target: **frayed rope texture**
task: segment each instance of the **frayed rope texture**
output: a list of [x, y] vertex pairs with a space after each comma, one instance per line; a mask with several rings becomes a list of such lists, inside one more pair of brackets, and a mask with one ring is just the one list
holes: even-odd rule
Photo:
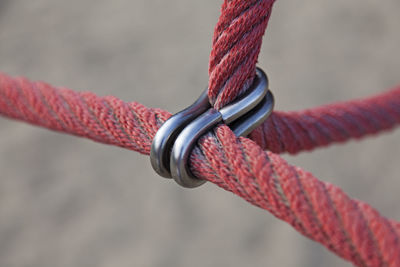
[[[191, 154], [191, 168], [194, 174], [238, 195], [253, 204], [267, 210], [280, 219], [286, 221], [302, 234], [322, 244], [335, 253], [359, 266], [400, 266], [400, 224], [384, 217], [367, 204], [349, 197], [339, 188], [328, 183], [320, 181], [311, 174], [297, 167], [290, 165], [277, 154], [283, 152], [296, 153], [337, 142], [341, 142], [390, 129], [400, 124], [400, 86], [388, 92], [370, 98], [334, 104], [297, 112], [276, 112], [261, 126], [251, 133], [250, 138], [237, 138], [227, 126], [221, 125], [201, 138]], [[138, 103], [127, 103], [111, 96], [99, 97], [89, 92], [80, 93], [64, 88], [56, 88], [43, 82], [31, 82], [23, 78], [13, 78], [0, 73], [0, 114], [51, 129], [84, 137], [100, 142], [124, 147], [145, 154], [149, 154], [152, 139], [159, 128], [172, 114], [159, 109], [150, 109]], [[261, 39], [267, 25], [273, 1], [227, 0], [223, 4], [221, 16], [215, 30], [210, 62], [209, 98], [216, 108], [222, 107], [246, 90], [254, 77], [255, 65], [261, 45]]]

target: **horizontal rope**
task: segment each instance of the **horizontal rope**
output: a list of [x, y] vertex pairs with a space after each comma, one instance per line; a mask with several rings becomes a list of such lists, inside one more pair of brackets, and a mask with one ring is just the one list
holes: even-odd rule
[[384, 93], [363, 99], [337, 103], [300, 111], [288, 112], [274, 112], [266, 122], [251, 133], [250, 138], [263, 148], [276, 153], [288, 152], [294, 154], [304, 150], [311, 150], [317, 147], [326, 146], [330, 144], [344, 142], [350, 139], [359, 139], [368, 135], [379, 133], [384, 130], [388, 130], [400, 124], [400, 86]]
[[[322, 182], [300, 168], [289, 165], [279, 156], [271, 152], [265, 152], [252, 141], [246, 138], [236, 138], [228, 127], [221, 125], [201, 139], [191, 155], [191, 168], [196, 175], [240, 196], [249, 202], [269, 211], [277, 217], [287, 222], [304, 235], [322, 244], [340, 256], [360, 266], [400, 266], [399, 223], [386, 219], [365, 203], [349, 198], [342, 190], [328, 183]], [[31, 82], [24, 78], [12, 78], [4, 74], [0, 74], [0, 114], [54, 130], [88, 138], [98, 142], [115, 145], [137, 151], [144, 154], [149, 154], [152, 140], [159, 127], [172, 115], [160, 109], [150, 109], [136, 102], [128, 103], [111, 96], [99, 97], [89, 92], [77, 92], [64, 88], [56, 88], [44, 82]], [[250, 135], [264, 147], [280, 152], [286, 151], [295, 152], [335, 142], [342, 142], [351, 138], [357, 138], [396, 126], [400, 121], [400, 87], [386, 93], [367, 99], [340, 103], [299, 112], [277, 112], [263, 125]], [[292, 137], [295, 141], [293, 145], [287, 145]], [[352, 119], [348, 117], [347, 112], [352, 112]], [[361, 112], [368, 107], [368, 112]]]

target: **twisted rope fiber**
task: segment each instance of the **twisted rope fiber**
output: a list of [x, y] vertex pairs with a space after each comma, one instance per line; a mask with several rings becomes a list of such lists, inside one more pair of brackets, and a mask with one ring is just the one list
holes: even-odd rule
[[222, 6], [221, 15], [214, 31], [213, 44], [210, 57], [209, 70], [209, 79], [208, 92], [210, 101], [217, 110], [233, 100], [239, 95], [247, 90], [255, 77], [255, 71], [257, 59], [261, 48], [262, 38], [266, 29], [274, 0], [243, 0], [237, 1], [225, 0]]
[[[359, 266], [400, 266], [399, 223], [383, 217], [367, 204], [350, 198], [340, 189], [328, 183], [322, 182], [300, 168], [291, 166], [274, 153], [288, 152], [293, 153], [372, 134], [395, 127], [400, 123], [400, 87], [391, 91], [368, 99], [335, 104], [298, 112], [275, 112], [267, 122], [249, 136], [261, 146], [246, 138], [236, 138], [228, 127], [221, 125], [199, 140], [198, 144], [191, 154], [191, 168], [196, 175], [240, 196], [251, 203], [269, 211], [277, 217], [287, 222], [304, 235], [322, 244], [340, 256]], [[159, 109], [149, 109], [138, 103], [126, 103], [114, 97], [98, 97], [91, 93], [79, 93], [63, 88], [57, 89], [43, 82], [33, 83], [23, 78], [13, 78], [0, 73], [0, 114], [55, 130], [86, 137], [99, 142], [116, 145], [134, 150], [148, 155], [152, 139], [160, 126], [171, 114]], [[210, 61], [209, 98], [216, 108], [221, 108], [247, 89], [254, 76], [255, 64], [274, 1], [234, 0], [225, 0], [221, 15], [215, 31]], [[262, 148], [269, 149], [273, 152], [264, 152]]]
[[[365, 203], [350, 198], [338, 188], [328, 183], [322, 182], [301, 169], [290, 165], [277, 155], [271, 152], [265, 152], [250, 139], [235, 137], [228, 127], [221, 125], [201, 139], [191, 155], [191, 168], [196, 175], [238, 195], [253, 204], [269, 211], [277, 217], [289, 223], [297, 230], [306, 236], [321, 243], [342, 257], [360, 266], [395, 266], [400, 266], [400, 246], [399, 242], [400, 224], [385, 218]], [[56, 88], [44, 82], [31, 82], [24, 78], [12, 78], [4, 74], [0, 74], [0, 114], [55, 130], [88, 138], [98, 142], [115, 145], [137, 151], [148, 155], [152, 140], [159, 127], [172, 115], [160, 109], [152, 109], [135, 102], [127, 103], [113, 96], [99, 97], [89, 92], [77, 92], [64, 88]], [[335, 142], [341, 142], [392, 128], [400, 124], [400, 87], [371, 98], [334, 104], [297, 112], [275, 112], [269, 120], [251, 134], [252, 139], [263, 141], [262, 146], [279, 152], [292, 151], [298, 152], [302, 150]], [[290, 147], [285, 142], [293, 137], [294, 133], [298, 136]], [[375, 127], [365, 127], [370, 124]]]

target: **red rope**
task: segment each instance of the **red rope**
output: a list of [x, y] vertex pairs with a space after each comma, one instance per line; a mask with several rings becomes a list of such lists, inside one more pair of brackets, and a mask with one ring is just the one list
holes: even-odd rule
[[[350, 198], [337, 187], [321, 181], [299, 168], [288, 165], [281, 157], [270, 152], [265, 152], [252, 141], [246, 138], [236, 138], [227, 126], [220, 126], [200, 140], [191, 157], [191, 168], [196, 175], [238, 195], [251, 203], [269, 211], [279, 218], [293, 225], [298, 231], [312, 239], [321, 243], [342, 257], [362, 266], [400, 266], [400, 224], [382, 217], [379, 213], [366, 204]], [[43, 82], [31, 82], [23, 78], [12, 78], [4, 74], [0, 74], [0, 114], [59, 131], [89, 138], [98, 142], [115, 145], [134, 150], [144, 154], [149, 154], [152, 140], [158, 129], [171, 114], [159, 109], [150, 109], [138, 103], [127, 103], [111, 96], [99, 97], [89, 92], [76, 92], [63, 88], [57, 89]], [[342, 142], [352, 138], [358, 138], [400, 125], [400, 87], [386, 93], [366, 99], [334, 104], [298, 112], [275, 112], [267, 122], [252, 133], [251, 137], [263, 147], [268, 148], [276, 152], [296, 152], [335, 142]]]
[[338, 255], [360, 266], [400, 266], [400, 224], [385, 218], [367, 204], [357, 200], [349, 198], [342, 190], [328, 183], [320, 181], [307, 172], [297, 167], [291, 166], [279, 156], [270, 152], [265, 152], [251, 140], [244, 138], [237, 138], [227, 126], [220, 126], [213, 132], [201, 139], [192, 156], [192, 170], [198, 176], [213, 182], [221, 187], [238, 195], [255, 205], [267, 210], [280, 219], [286, 221], [302, 234], [322, 244]]
[[249, 87], [255, 75], [255, 67], [260, 50], [264, 33], [267, 26], [274, 0], [225, 0], [221, 10], [221, 15], [215, 29], [209, 67], [209, 94], [210, 102], [218, 109], [230, 102]]
[[[302, 169], [290, 165], [275, 153], [286, 152], [293, 153], [372, 134], [400, 125], [400, 87], [393, 90], [371, 98], [334, 104], [298, 112], [274, 112], [271, 118], [249, 136], [255, 141], [245, 138], [237, 138], [228, 127], [221, 125], [201, 138], [191, 154], [191, 168], [196, 175], [240, 196], [251, 203], [269, 211], [277, 217], [287, 222], [304, 235], [322, 244], [337, 254], [359, 266], [400, 266], [400, 223], [385, 218], [367, 204], [350, 198], [340, 189], [328, 183], [320, 181]], [[80, 93], [63, 88], [57, 89], [43, 82], [31, 82], [23, 78], [13, 78], [0, 73], [0, 114], [59, 131], [85, 137], [100, 142], [124, 147], [149, 155], [151, 142], [158, 129], [169, 116], [168, 112], [158, 109], [149, 109], [138, 103], [126, 103], [112, 96], [100, 97], [88, 92]], [[210, 62], [209, 98], [217, 109], [222, 107], [247, 89], [254, 75], [255, 65], [261, 45], [261, 39], [267, 25], [273, 0], [225, 0], [222, 9], [222, 13], [215, 31]], [[261, 149], [268, 149], [273, 152], [265, 152]]]
[[274, 112], [270, 118], [260, 127], [251, 133], [250, 138], [262, 147], [276, 153], [288, 152], [294, 154], [300, 151], [308, 150], [338, 142], [343, 142], [353, 138], [357, 139], [370, 134], [374, 134], [384, 130], [392, 128], [400, 123], [400, 87], [379, 95], [361, 100], [356, 100], [332, 104], [296, 112]]

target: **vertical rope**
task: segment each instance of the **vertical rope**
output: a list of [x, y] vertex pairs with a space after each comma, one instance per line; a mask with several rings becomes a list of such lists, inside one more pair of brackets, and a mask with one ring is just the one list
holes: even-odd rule
[[274, 0], [224, 0], [221, 11], [221, 15], [215, 29], [209, 67], [209, 81], [208, 92], [210, 101], [217, 110], [233, 100], [247, 89], [252, 82], [255, 75], [255, 67], [262, 43], [262, 38], [266, 29]]

